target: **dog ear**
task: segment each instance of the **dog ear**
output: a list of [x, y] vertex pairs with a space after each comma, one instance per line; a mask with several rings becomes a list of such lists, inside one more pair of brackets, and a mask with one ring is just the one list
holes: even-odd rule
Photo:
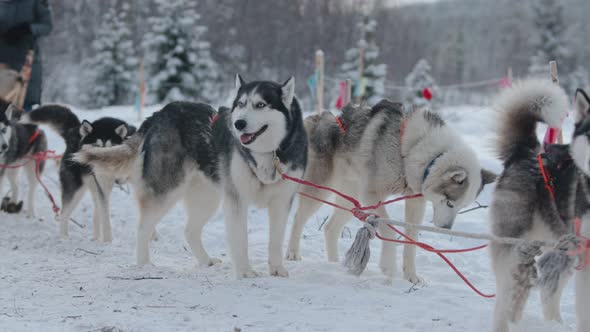
[[288, 80], [284, 82], [281, 88], [282, 92], [282, 98], [284, 105], [288, 108], [286, 109], [290, 109], [294, 97], [295, 91], [295, 85], [294, 78], [292, 75]]
[[496, 174], [492, 172], [485, 169], [481, 169], [482, 183], [484, 185], [486, 185], [492, 183], [496, 180], [497, 176]]
[[454, 169], [448, 171], [445, 175], [450, 179], [458, 184], [462, 184], [463, 182], [467, 177], [467, 172], [465, 169], [461, 168], [452, 168]]
[[585, 117], [587, 116], [590, 109], [590, 99], [586, 93], [581, 89], [577, 89], [575, 97], [576, 111], [575, 119], [575, 123], [578, 123], [584, 120]]
[[235, 86], [236, 90], [239, 90], [240, 87], [246, 84], [246, 83], [243, 78], [242, 78], [240, 74], [236, 74], [235, 81]]
[[123, 124], [122, 124], [115, 129], [115, 133], [123, 139], [124, 139], [127, 137], [128, 131], [127, 125]]
[[11, 103], [10, 103], [5, 110], [5, 114], [6, 118], [10, 121], [12, 121], [18, 111], [18, 109]]
[[80, 134], [82, 138], [83, 138], [89, 135], [93, 130], [91, 123], [86, 120], [84, 120], [81, 125], [79, 131]]

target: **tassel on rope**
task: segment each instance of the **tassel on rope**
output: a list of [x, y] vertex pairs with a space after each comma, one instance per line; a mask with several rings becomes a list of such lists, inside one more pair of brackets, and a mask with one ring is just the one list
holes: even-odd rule
[[370, 256], [370, 241], [376, 237], [376, 227], [378, 222], [371, 217], [364, 223], [364, 226], [357, 233], [354, 241], [349, 250], [347, 252], [343, 264], [347, 268], [349, 272], [358, 276], [366, 269]]

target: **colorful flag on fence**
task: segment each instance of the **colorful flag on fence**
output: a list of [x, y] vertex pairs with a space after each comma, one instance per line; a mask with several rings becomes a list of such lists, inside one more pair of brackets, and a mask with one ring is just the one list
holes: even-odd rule
[[355, 88], [355, 97], [360, 97], [364, 96], [366, 91], [367, 79], [364, 77], [360, 79]]
[[500, 81], [500, 87], [505, 88], [511, 87], [512, 85], [512, 83], [509, 77], [502, 77]]
[[335, 107], [339, 110], [342, 109], [342, 108], [347, 101], [345, 100], [346, 98], [346, 82], [343, 81], [339, 83], [340, 89], [338, 97], [336, 101]]
[[422, 94], [423, 98], [429, 101], [433, 98], [433, 95], [431, 89], [427, 88], [425, 88], [422, 90]]

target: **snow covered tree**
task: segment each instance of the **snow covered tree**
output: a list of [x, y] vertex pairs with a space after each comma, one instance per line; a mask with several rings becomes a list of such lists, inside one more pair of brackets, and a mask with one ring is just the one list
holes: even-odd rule
[[89, 86], [85, 99], [88, 106], [95, 107], [101, 107], [110, 105], [130, 103], [132, 96], [134, 75], [136, 71], [137, 61], [134, 51], [130, 30], [126, 22], [128, 6], [124, 4], [118, 13], [115, 8], [111, 8], [104, 14], [101, 25], [92, 44], [93, 56], [83, 63], [87, 75], [86, 79]]
[[157, 9], [154, 16], [147, 19], [152, 29], [146, 34], [143, 44], [145, 51], [145, 60], [150, 79], [147, 84], [156, 102], [165, 102], [184, 99], [206, 102], [211, 102], [219, 96], [219, 69], [217, 63], [211, 57], [210, 43], [205, 39], [207, 28], [199, 24], [200, 16], [196, 13], [193, 0], [155, 0]]
[[437, 89], [435, 80], [431, 75], [431, 66], [425, 59], [421, 59], [416, 64], [413, 69], [408, 75], [405, 80], [405, 85], [410, 88], [405, 92], [404, 100], [409, 110], [412, 106], [423, 107], [432, 106], [432, 99], [436, 94]]
[[[362, 21], [357, 25], [360, 32], [360, 39], [355, 47], [348, 50], [345, 54], [345, 61], [341, 67], [343, 79], [349, 78], [353, 80], [352, 92], [360, 90], [359, 84], [364, 83], [364, 90], [363, 99], [370, 104], [378, 102], [385, 94], [385, 89], [384, 85], [387, 72], [387, 64], [378, 64], [379, 48], [376, 43], [375, 34], [377, 26], [376, 20], [368, 16], [364, 16]], [[363, 51], [363, 73], [362, 78], [359, 78], [360, 74], [361, 48]]]
[[531, 58], [531, 62], [529, 68], [529, 75], [535, 77], [548, 77], [548, 63], [553, 60], [558, 61], [560, 76], [570, 73], [570, 57], [571, 53], [566, 39], [567, 29], [564, 19], [564, 8], [562, 0], [538, 0], [532, 2], [533, 19], [536, 32], [536, 36], [533, 39], [533, 47], [537, 53]]

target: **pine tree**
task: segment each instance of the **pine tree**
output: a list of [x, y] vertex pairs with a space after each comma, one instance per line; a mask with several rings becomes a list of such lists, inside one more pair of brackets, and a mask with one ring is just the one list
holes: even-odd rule
[[114, 7], [109, 9], [103, 16], [102, 23], [92, 44], [94, 56], [84, 63], [84, 67], [87, 74], [87, 78], [90, 88], [85, 97], [87, 105], [93, 107], [102, 107], [110, 105], [131, 103], [133, 88], [133, 79], [137, 64], [137, 60], [134, 53], [130, 30], [126, 23], [127, 13], [129, 9], [127, 5], [123, 5], [118, 13]]
[[379, 48], [376, 43], [375, 34], [377, 26], [377, 22], [368, 16], [364, 16], [362, 21], [357, 25], [360, 32], [360, 39], [355, 47], [348, 50], [345, 54], [345, 61], [341, 67], [343, 79], [349, 78], [353, 80], [353, 84], [352, 89], [353, 93], [358, 89], [357, 85], [360, 83], [359, 76], [361, 53], [361, 49], [364, 49], [363, 64], [363, 77], [365, 80], [365, 91], [363, 99], [370, 104], [374, 104], [385, 95], [385, 89], [384, 85], [387, 72], [387, 65], [377, 63], [379, 55]]
[[404, 100], [408, 107], [410, 108], [414, 106], [421, 108], [422, 107], [432, 107], [432, 99], [428, 100], [424, 95], [424, 90], [427, 89], [435, 97], [437, 94], [437, 88], [435, 80], [431, 75], [431, 66], [425, 59], [421, 59], [416, 64], [413, 69], [408, 75], [405, 80], [405, 85], [410, 88], [405, 92]]
[[148, 83], [148, 90], [152, 92], [156, 102], [165, 102], [184, 99], [206, 102], [211, 102], [219, 97], [219, 69], [217, 63], [212, 59], [209, 42], [204, 38], [208, 28], [198, 24], [200, 17], [194, 8], [194, 3], [189, 0], [156, 0], [157, 9], [154, 16], [147, 19], [152, 29], [146, 35], [143, 44], [146, 51], [145, 60], [150, 79]]
[[563, 2], [560, 0], [537, 0], [532, 3], [534, 25], [536, 30], [536, 38], [533, 39], [533, 47], [537, 52], [531, 59], [531, 63], [529, 67], [529, 75], [535, 77], [548, 77], [548, 62], [554, 60], [558, 62], [560, 76], [567, 75], [570, 71], [570, 51], [566, 39], [567, 30], [564, 18]]

